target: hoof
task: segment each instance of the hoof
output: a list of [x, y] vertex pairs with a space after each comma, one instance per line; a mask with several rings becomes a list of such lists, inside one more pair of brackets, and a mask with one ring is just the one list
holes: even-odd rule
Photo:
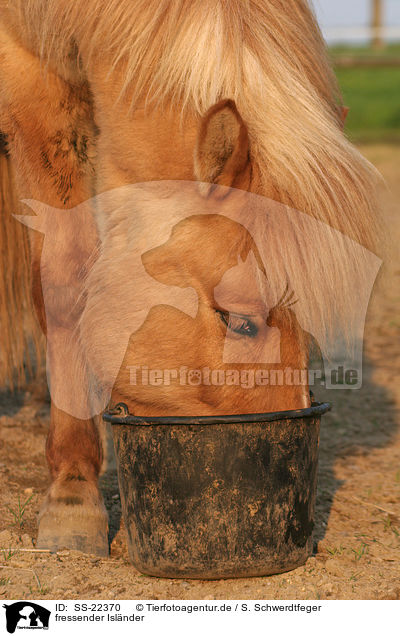
[[94, 502], [92, 496], [90, 501], [85, 500], [81, 493], [77, 496], [73, 495], [62, 495], [56, 496], [50, 491], [39, 515], [39, 529], [37, 543], [37, 548], [48, 549], [55, 552], [64, 549], [71, 549], [100, 556], [108, 556], [109, 552], [108, 537], [108, 516], [102, 500], [98, 497]]

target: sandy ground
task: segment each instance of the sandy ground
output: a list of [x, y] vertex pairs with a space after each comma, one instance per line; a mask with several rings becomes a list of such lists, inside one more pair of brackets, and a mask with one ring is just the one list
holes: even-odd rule
[[[397, 379], [400, 356], [399, 332], [400, 280], [400, 264], [388, 258], [381, 271], [369, 309], [366, 333], [364, 381], [362, 389], [355, 391], [319, 391], [317, 397], [333, 401], [334, 408], [323, 420], [321, 436], [319, 478], [314, 539], [314, 554], [305, 565], [289, 573], [259, 578], [211, 581], [157, 579], [142, 575], [129, 564], [124, 531], [120, 518], [120, 504], [115, 473], [109, 472], [102, 477], [102, 488], [110, 515], [112, 540], [110, 557], [105, 559], [70, 551], [53, 554], [35, 551], [37, 516], [48, 482], [44, 453], [45, 437], [49, 422], [48, 404], [36, 389], [21, 395], [0, 394], [0, 475], [0, 597], [11, 599], [21, 598], [154, 599], [400, 599], [400, 439], [399, 426], [400, 387]], [[387, 252], [394, 254], [400, 241], [400, 181], [399, 177], [400, 147], [374, 145], [362, 149], [384, 174], [393, 194], [386, 194], [385, 219], [391, 241]]]

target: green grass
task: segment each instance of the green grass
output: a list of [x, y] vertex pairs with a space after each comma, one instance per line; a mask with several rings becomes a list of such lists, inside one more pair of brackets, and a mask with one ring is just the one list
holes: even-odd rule
[[5, 563], [11, 560], [13, 556], [14, 556], [20, 551], [17, 549], [7, 548], [9, 549], [2, 549], [2, 554], [3, 562]]
[[351, 549], [354, 554], [354, 557], [356, 561], [360, 560], [362, 558], [364, 554], [368, 553], [368, 546], [365, 542], [361, 542], [361, 545], [356, 549], [353, 548]]
[[365, 67], [337, 68], [336, 72], [343, 95], [345, 104], [350, 108], [346, 123], [346, 130], [351, 139], [358, 142], [383, 142], [400, 142], [400, 67], [392, 67], [366, 68]]
[[26, 510], [27, 506], [33, 498], [33, 494], [22, 503], [18, 495], [18, 507], [14, 509], [7, 505], [8, 510], [12, 515], [14, 519], [14, 523], [13, 524], [17, 529], [22, 530], [25, 522], [24, 517]]
[[351, 108], [346, 122], [347, 130], [351, 137], [357, 140], [373, 141], [386, 140], [400, 141], [400, 68], [387, 68], [383, 67], [377, 69], [359, 68], [337, 69], [337, 75], [344, 99], [345, 104]]
[[10, 582], [11, 578], [9, 577], [0, 577], [0, 586], [4, 586], [8, 584]]

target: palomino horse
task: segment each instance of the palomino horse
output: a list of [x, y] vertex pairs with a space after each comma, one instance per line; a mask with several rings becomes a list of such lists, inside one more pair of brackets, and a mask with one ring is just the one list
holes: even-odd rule
[[[304, 370], [307, 366], [307, 341], [289, 306], [296, 300], [283, 275], [274, 303], [278, 310], [251, 320], [241, 309], [227, 313], [221, 300], [215, 304], [215, 290], [224, 298], [225, 273], [252, 255], [253, 269], [268, 279], [249, 234], [241, 222], [215, 215], [216, 208], [241, 206], [241, 196], [253, 193], [296, 209], [368, 248], [373, 248], [375, 171], [343, 136], [343, 107], [318, 28], [306, 0], [136, 0], [0, 0], [0, 129], [3, 135], [1, 232], [7, 248], [2, 250], [4, 280], [1, 286], [3, 319], [11, 326], [4, 333], [8, 382], [26, 358], [27, 339], [25, 318], [27, 282], [31, 276], [33, 302], [42, 330], [52, 330], [47, 352], [52, 395], [51, 422], [46, 451], [52, 482], [40, 516], [38, 545], [55, 549], [63, 546], [107, 554], [107, 518], [97, 483], [103, 457], [96, 421], [98, 406], [75, 414], [72, 404], [75, 386], [91, 401], [90, 367], [95, 377], [111, 366], [112, 335], [123, 329], [135, 304], [134, 286], [128, 303], [123, 292], [135, 277], [135, 270], [117, 267], [107, 254], [125, 253], [132, 221], [112, 197], [109, 205], [96, 205], [75, 224], [71, 215], [86, 201], [132, 184], [155, 182], [197, 182], [192, 215], [174, 225], [170, 239], [143, 253], [142, 262], [149, 276], [161, 284], [196, 290], [199, 311], [194, 316], [157, 301], [127, 345], [126, 356], [112, 388], [114, 400], [123, 399], [137, 414], [198, 414], [256, 412], [304, 407], [308, 404], [308, 386], [296, 385], [250, 390], [235, 386], [203, 386], [194, 381], [186, 388], [177, 381], [166, 387], [132, 385], [131, 366], [162, 369], [178, 366], [197, 368], [212, 361], [221, 368], [221, 345], [229, 331], [236, 346], [243, 347], [268, 327], [281, 330], [281, 364]], [[338, 271], [327, 264], [322, 287], [317, 267], [306, 272], [292, 266], [291, 287], [303, 290], [320, 319], [322, 331], [329, 331], [334, 315], [322, 311], [323, 299], [330, 295], [344, 320], [354, 300], [344, 275], [341, 287], [331, 288]], [[27, 246], [22, 227], [11, 219], [20, 199], [32, 199], [65, 211], [64, 225], [55, 221], [54, 255], [40, 271], [43, 235], [31, 231], [31, 274], [26, 270]], [[285, 270], [295, 246], [296, 238], [283, 231], [274, 252]], [[71, 368], [64, 353], [80, 361], [82, 341], [87, 359]], [[114, 327], [109, 333], [100, 327], [112, 319]], [[138, 224], [137, 233], [148, 233], [149, 227]], [[118, 301], [110, 312], [110, 292]], [[310, 245], [315, 237], [303, 226]], [[164, 223], [161, 214], [151, 224]], [[123, 309], [117, 322], [114, 310]]]

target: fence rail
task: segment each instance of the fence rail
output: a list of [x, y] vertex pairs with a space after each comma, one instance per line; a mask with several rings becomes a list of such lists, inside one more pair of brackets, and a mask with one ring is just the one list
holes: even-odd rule
[[400, 56], [394, 57], [364, 57], [339, 55], [333, 57], [334, 65], [338, 68], [343, 68], [362, 67], [367, 68], [390, 67], [400, 67]]
[[329, 44], [343, 42], [350, 42], [354, 43], [359, 42], [369, 42], [378, 36], [384, 41], [400, 41], [400, 25], [390, 26], [384, 26], [377, 29], [372, 28], [369, 24], [364, 26], [334, 27], [321, 27], [325, 38]]

